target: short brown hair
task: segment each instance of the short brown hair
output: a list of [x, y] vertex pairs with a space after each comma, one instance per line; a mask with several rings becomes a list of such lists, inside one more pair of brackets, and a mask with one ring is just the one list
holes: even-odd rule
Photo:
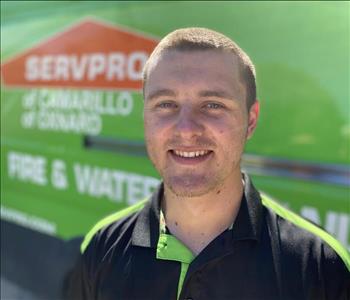
[[164, 37], [156, 47], [146, 63], [143, 72], [143, 89], [144, 89], [147, 79], [150, 62], [161, 55], [165, 50], [193, 51], [197, 50], [219, 50], [233, 53], [238, 59], [240, 66], [242, 79], [246, 86], [247, 96], [247, 105], [248, 110], [256, 100], [256, 77], [255, 68], [250, 58], [236, 43], [226, 36], [218, 32], [206, 28], [193, 27], [189, 28], [186, 28], [175, 30]]

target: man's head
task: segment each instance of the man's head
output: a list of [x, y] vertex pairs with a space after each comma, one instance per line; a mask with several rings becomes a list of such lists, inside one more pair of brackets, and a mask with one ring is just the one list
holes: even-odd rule
[[153, 163], [163, 178], [165, 186], [177, 195], [186, 197], [203, 195], [228, 184], [240, 176], [240, 161], [246, 140], [251, 136], [255, 128], [259, 112], [259, 106], [255, 96], [255, 71], [250, 59], [242, 50], [228, 38], [219, 33], [204, 28], [190, 28], [175, 31], [166, 36], [155, 49], [145, 67], [144, 76], [144, 99], [145, 137], [149, 155]]
[[171, 50], [186, 51], [215, 50], [230, 53], [237, 59], [240, 72], [240, 79], [245, 86], [247, 95], [246, 100], [248, 110], [256, 100], [256, 74], [254, 65], [247, 54], [234, 42], [226, 36], [218, 32], [205, 28], [186, 28], [175, 30], [164, 37], [153, 51], [144, 68], [143, 75], [143, 91], [145, 92], [149, 70], [159, 59], [164, 52]]

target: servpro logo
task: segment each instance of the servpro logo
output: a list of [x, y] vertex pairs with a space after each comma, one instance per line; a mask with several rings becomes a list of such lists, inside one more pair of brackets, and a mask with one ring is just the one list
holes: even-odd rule
[[84, 54], [80, 56], [76, 55], [43, 55], [45, 56], [32, 55], [27, 58], [25, 62], [25, 78], [28, 82], [35, 81], [71, 81], [75, 82], [86, 81], [93, 81], [97, 79], [103, 80], [109, 82], [130, 80], [128, 81], [140, 81], [142, 74], [142, 67], [149, 56], [146, 52], [136, 51], [126, 55], [120, 52]]
[[130, 90], [140, 89], [142, 85], [142, 70], [145, 63], [157, 43], [157, 39], [153, 38], [115, 26], [95, 20], [88, 19], [77, 24], [8, 61], [1, 66], [2, 80], [6, 86], [43, 87], [65, 87], [100, 88]]
[[157, 39], [134, 31], [93, 19], [85, 19], [40, 43], [36, 46], [4, 62], [1, 67], [2, 81], [5, 87], [26, 88], [25, 92], [20, 94], [22, 109], [21, 114], [18, 118], [23, 129], [54, 132], [58, 133], [98, 135], [102, 133], [107, 123], [115, 121], [114, 117], [125, 118], [131, 116], [134, 110], [136, 93], [142, 89], [142, 71], [145, 63], [157, 43]]

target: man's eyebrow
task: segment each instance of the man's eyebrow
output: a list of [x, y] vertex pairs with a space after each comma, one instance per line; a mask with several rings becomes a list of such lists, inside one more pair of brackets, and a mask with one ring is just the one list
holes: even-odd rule
[[200, 91], [199, 94], [200, 97], [212, 97], [221, 98], [230, 99], [234, 99], [234, 97], [228, 93], [222, 90], [203, 90], [205, 91]]
[[161, 89], [153, 91], [148, 95], [147, 95], [146, 99], [149, 100], [153, 100], [160, 97], [164, 96], [171, 97], [176, 97], [176, 93], [172, 90], [168, 89]]

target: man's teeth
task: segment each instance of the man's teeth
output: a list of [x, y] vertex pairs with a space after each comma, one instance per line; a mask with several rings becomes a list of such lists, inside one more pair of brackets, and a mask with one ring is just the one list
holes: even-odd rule
[[203, 150], [199, 151], [189, 152], [174, 150], [175, 154], [182, 157], [196, 157], [205, 155], [209, 153], [209, 151], [207, 150]]

